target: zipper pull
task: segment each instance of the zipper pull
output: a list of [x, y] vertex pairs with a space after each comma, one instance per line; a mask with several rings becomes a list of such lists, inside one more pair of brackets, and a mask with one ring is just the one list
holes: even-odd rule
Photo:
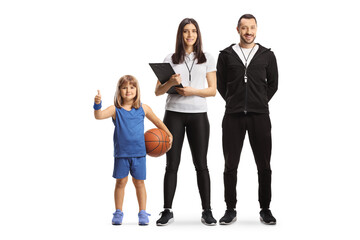
[[247, 76], [245, 74], [244, 78], [244, 82], [247, 83]]

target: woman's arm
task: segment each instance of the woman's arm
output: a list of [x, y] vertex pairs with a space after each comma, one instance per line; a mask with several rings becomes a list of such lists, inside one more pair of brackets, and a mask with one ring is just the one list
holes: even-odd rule
[[208, 72], [206, 75], [208, 86], [208, 88], [202, 89], [196, 89], [191, 87], [177, 88], [176, 89], [179, 94], [185, 96], [189, 96], [196, 95], [202, 97], [208, 97], [215, 96], [216, 94], [216, 72], [214, 71], [212, 72]]
[[173, 137], [171, 133], [164, 123], [157, 117], [149, 106], [145, 104], [142, 104], [143, 110], [144, 108], [145, 115], [156, 127], [165, 131], [169, 138], [170, 142], [170, 146], [172, 145]]
[[157, 81], [157, 84], [155, 90], [155, 95], [157, 96], [162, 95], [168, 91], [171, 87], [175, 85], [179, 85], [181, 83], [181, 79], [180, 74], [175, 74], [171, 76], [171, 77], [168, 81], [163, 84], [160, 83], [160, 81]]

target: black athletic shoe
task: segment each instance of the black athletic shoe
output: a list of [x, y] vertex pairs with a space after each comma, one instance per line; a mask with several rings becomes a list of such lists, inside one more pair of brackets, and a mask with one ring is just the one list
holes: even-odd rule
[[233, 209], [230, 209], [226, 210], [226, 211], [224, 215], [220, 220], [220, 225], [229, 225], [233, 223], [237, 220], [236, 214], [237, 214], [235, 210]]
[[202, 213], [202, 215], [201, 222], [206, 225], [211, 226], [215, 226], [217, 222], [214, 218], [210, 209], [206, 210], [205, 209]]
[[161, 214], [161, 218], [157, 220], [156, 225], [159, 226], [165, 226], [169, 224], [174, 221], [173, 214], [174, 213], [169, 211], [171, 210], [165, 209], [164, 211], [159, 214]]
[[275, 225], [276, 224], [276, 220], [273, 216], [270, 210], [268, 209], [262, 209], [260, 212], [260, 221], [265, 224], [271, 225]]

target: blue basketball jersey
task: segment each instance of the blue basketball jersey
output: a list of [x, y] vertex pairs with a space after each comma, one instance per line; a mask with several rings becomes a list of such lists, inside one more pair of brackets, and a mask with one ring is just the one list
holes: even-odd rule
[[115, 121], [113, 120], [115, 126], [114, 137], [114, 157], [141, 157], [146, 156], [146, 151], [144, 135], [144, 121], [145, 113], [142, 106], [138, 109], [133, 108], [129, 111], [122, 108], [116, 108], [116, 117]]

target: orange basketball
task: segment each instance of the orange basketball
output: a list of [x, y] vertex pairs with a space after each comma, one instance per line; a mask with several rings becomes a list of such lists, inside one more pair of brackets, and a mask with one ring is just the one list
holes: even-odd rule
[[158, 157], [164, 154], [168, 151], [170, 147], [169, 138], [167, 134], [162, 130], [157, 128], [153, 128], [145, 132], [145, 141], [146, 151], [148, 155], [154, 157]]

